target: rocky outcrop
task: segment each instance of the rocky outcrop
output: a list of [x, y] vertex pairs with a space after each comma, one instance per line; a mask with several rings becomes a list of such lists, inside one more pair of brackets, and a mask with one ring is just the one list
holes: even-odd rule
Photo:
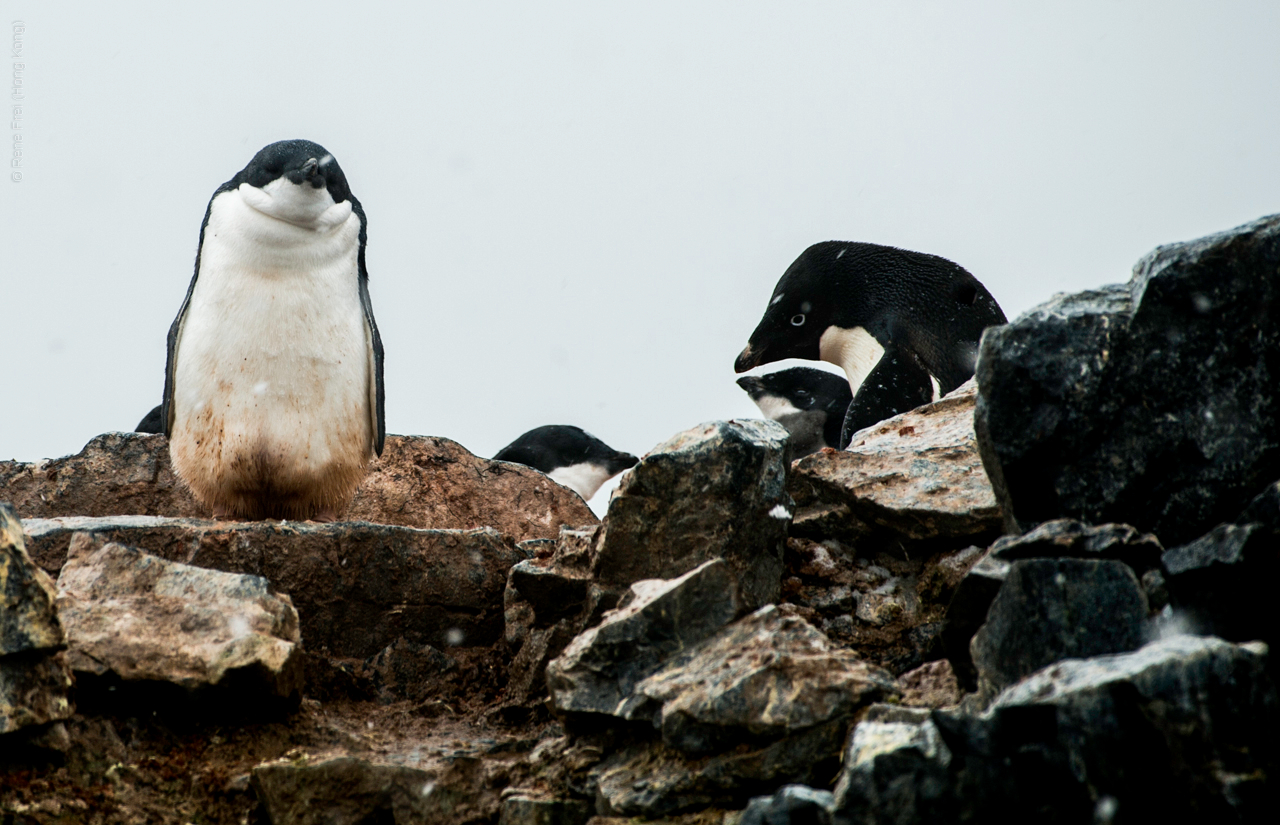
[[73, 681], [66, 659], [64, 630], [55, 608], [56, 589], [50, 577], [34, 563], [26, 551], [22, 526], [8, 505], [0, 503], [0, 748], [4, 748], [5, 736], [21, 729], [48, 725], [70, 717], [74, 711], [69, 697]]
[[[598, 520], [578, 495], [529, 467], [477, 457], [452, 440], [437, 437], [388, 435], [382, 456], [375, 460], [343, 517], [347, 520], [430, 529], [466, 529], [489, 526], [517, 541], [541, 537], [554, 538], [562, 525], [590, 525]], [[77, 455], [31, 463], [0, 461], [0, 501], [9, 500], [24, 519], [87, 516], [148, 515], [170, 517], [201, 518], [209, 516], [172, 472], [166, 437], [133, 433], [108, 433], [95, 438]]]
[[58, 579], [57, 610], [66, 628], [71, 668], [100, 677], [108, 673], [126, 682], [168, 682], [191, 692], [233, 683], [240, 699], [254, 701], [259, 695], [288, 698], [302, 689], [298, 617], [288, 596], [275, 593], [263, 577], [224, 573], [165, 560], [120, 544], [97, 545], [89, 534], [79, 534], [71, 543], [68, 558]]
[[[888, 822], [1270, 821], [1280, 773], [1272, 588], [1280, 543], [1280, 472], [1243, 492], [1269, 460], [1266, 432], [1270, 314], [1250, 326], [1237, 299], [1259, 276], [1241, 268], [1250, 255], [1274, 276], [1271, 221], [1232, 235], [1154, 256], [1130, 288], [1057, 301], [1070, 312], [1043, 315], [1049, 338], [1007, 338], [1039, 349], [997, 351], [1032, 373], [992, 366], [994, 408], [1008, 411], [997, 447], [1045, 445], [1076, 427], [1093, 428], [1060, 452], [1001, 453], [985, 490], [966, 420], [971, 389], [864, 432], [850, 457], [824, 453], [791, 466], [799, 509], [787, 498], [781, 430], [771, 423], [721, 422], [687, 430], [652, 452], [623, 486], [604, 523], [569, 524], [530, 498], [511, 508], [488, 497], [505, 469], [475, 457], [435, 462], [448, 444], [397, 454], [371, 519], [486, 521], [502, 529], [430, 530], [387, 524], [224, 523], [143, 515], [31, 518], [24, 553], [9, 528], [0, 594], [0, 721], [24, 725], [0, 736], [0, 809], [24, 822], [396, 822], [616, 825], [662, 816], [675, 825]], [[131, 605], [101, 659], [128, 654], [149, 637], [178, 639], [152, 658], [220, 643], [244, 612], [187, 599], [231, 573], [254, 602], [268, 586], [293, 598], [304, 641], [302, 701], [272, 703], [262, 686], [229, 677], [194, 695], [153, 679], [129, 682], [95, 664], [77, 672], [75, 713], [67, 703], [66, 658], [49, 599], [33, 561], [69, 581], [85, 573], [98, 606]], [[35, 507], [166, 496], [162, 460], [133, 474], [159, 442], [112, 436], [100, 440], [101, 476], [80, 475], [74, 459], [4, 468], [5, 488]], [[984, 496], [999, 488], [1020, 534], [994, 538]], [[1027, 518], [1021, 504], [1044, 492], [1091, 507]], [[1053, 393], [1018, 413], [1006, 380]], [[1136, 371], [1140, 361], [1171, 387], [1166, 400]], [[174, 630], [140, 617], [173, 618], [179, 588], [184, 621]], [[1204, 296], [1184, 291], [1211, 270], [1219, 282]], [[1196, 408], [1188, 392], [1196, 382], [1216, 394]], [[533, 489], [516, 468], [510, 502]], [[91, 577], [78, 559], [104, 555]], [[1229, 326], [1212, 331], [1218, 300]], [[215, 692], [230, 699], [208, 714]]]
[[833, 538], [856, 542], [860, 547], [905, 546], [946, 540], [956, 547], [999, 534], [1001, 515], [978, 452], [973, 426], [976, 385], [970, 381], [943, 399], [886, 420], [856, 434], [846, 451], [823, 449], [796, 462], [787, 485], [798, 506], [792, 534], [818, 539]]
[[1195, 241], [1159, 247], [1136, 265], [1130, 283], [1074, 295], [1058, 296], [1007, 325], [986, 331], [976, 371], [981, 392], [975, 419], [982, 457], [1012, 529], [1025, 530], [1052, 519], [1070, 517], [1092, 523], [1119, 522], [1156, 534], [1167, 547], [1189, 542], [1221, 522], [1232, 521], [1250, 499], [1280, 476], [1280, 313], [1280, 284], [1274, 275], [1280, 256], [1280, 215]]
[[784, 427], [772, 421], [737, 420], [708, 423], [683, 432], [652, 449], [624, 478], [611, 499], [594, 554], [592, 572], [599, 581], [623, 587], [644, 579], [677, 577], [711, 559], [723, 558], [735, 574], [744, 605], [751, 610], [776, 600], [781, 580], [784, 547], [793, 504], [786, 491], [785, 445], [788, 434]]
[[101, 540], [138, 548], [165, 559], [225, 572], [262, 576], [278, 591], [289, 594], [300, 617], [302, 634], [310, 649], [361, 658], [374, 655], [401, 636], [417, 644], [429, 644], [438, 648], [491, 643], [501, 635], [503, 587], [508, 569], [523, 555], [494, 530], [427, 530], [361, 523], [333, 524], [266, 522], [243, 523], [141, 516], [101, 518], [32, 519], [25, 523], [36, 559], [49, 571], [60, 569], [74, 534], [89, 531]]

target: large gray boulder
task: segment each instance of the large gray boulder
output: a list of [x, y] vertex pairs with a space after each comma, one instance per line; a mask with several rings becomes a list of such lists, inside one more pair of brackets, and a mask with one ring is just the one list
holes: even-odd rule
[[1071, 519], [1058, 519], [1038, 526], [1026, 534], [1000, 537], [966, 573], [960, 581], [948, 606], [941, 636], [943, 646], [960, 682], [970, 690], [976, 689], [977, 677], [970, 654], [970, 640], [986, 620], [992, 602], [1008, 574], [1010, 563], [1021, 560], [1054, 558], [1113, 559], [1125, 562], [1139, 576], [1159, 568], [1162, 549], [1156, 536], [1141, 533], [1129, 525], [1118, 524], [1090, 525]]
[[604, 584], [626, 586], [641, 579], [672, 579], [714, 558], [724, 558], [738, 580], [740, 595], [749, 610], [777, 600], [783, 565], [783, 550], [794, 505], [786, 490], [786, 429], [776, 422], [757, 419], [710, 422], [682, 432], [654, 448], [626, 475], [611, 499], [594, 555], [593, 575]]
[[31, 519], [25, 523], [33, 556], [46, 570], [59, 571], [74, 533], [91, 532], [101, 540], [139, 548], [159, 557], [215, 570], [261, 576], [293, 600], [309, 650], [360, 658], [375, 655], [402, 635], [411, 642], [442, 648], [459, 644], [470, 646], [493, 643], [502, 633], [502, 595], [508, 569], [524, 556], [507, 539], [492, 530], [428, 530], [363, 523], [232, 522], [140, 516]]
[[1280, 278], [1280, 216], [1270, 216], [1217, 235], [1158, 248], [1136, 264], [1131, 282], [1073, 295], [1060, 295], [1005, 326], [984, 333], [977, 369], [979, 395], [975, 420], [980, 451], [1011, 530], [1025, 530], [1054, 518], [1069, 517], [1092, 523], [1119, 522], [1156, 534], [1167, 547], [1191, 541], [1221, 522], [1231, 521], [1251, 498], [1280, 476]]
[[69, 697], [73, 681], [66, 659], [64, 630], [56, 611], [56, 587], [52, 579], [31, 559], [26, 550], [22, 525], [8, 504], [0, 504], [0, 749], [4, 748], [3, 737], [20, 729], [46, 725], [71, 717], [74, 709]]
[[706, 639], [737, 616], [740, 610], [735, 578], [724, 560], [716, 558], [673, 580], [644, 580], [631, 585], [631, 598], [597, 624], [574, 639], [560, 656], [546, 666], [547, 680], [553, 706], [562, 713], [595, 713], [627, 717], [635, 700], [634, 687], [671, 657]]
[[[516, 540], [555, 537], [561, 525], [595, 524], [597, 518], [577, 494], [527, 466], [477, 457], [456, 442], [438, 437], [389, 435], [382, 456], [373, 461], [343, 519], [428, 529], [464, 529], [488, 526]], [[174, 474], [169, 461], [168, 440], [162, 435], [108, 433], [95, 437], [76, 455], [34, 462], [0, 461], [0, 500], [10, 500], [24, 518], [137, 515], [201, 518], [209, 515]]]
[[59, 576], [57, 606], [67, 634], [72, 669], [98, 676], [110, 673], [126, 682], [168, 682], [190, 691], [235, 683], [239, 699], [250, 700], [254, 694], [288, 698], [302, 686], [298, 618], [288, 596], [275, 593], [263, 577], [225, 573], [165, 560], [121, 544], [96, 545], [87, 533], [72, 541], [69, 556]]
[[795, 462], [788, 485], [798, 507], [793, 534], [820, 539], [830, 537], [856, 541], [860, 547], [910, 545], [927, 541], [948, 541], [960, 546], [982, 539], [984, 543], [1000, 533], [1001, 512], [978, 452], [973, 425], [976, 385], [971, 381], [939, 401], [893, 417], [856, 434], [846, 450], [822, 450]]
[[951, 753], [927, 710], [911, 709], [888, 705], [873, 705], [861, 719], [851, 735], [836, 788], [833, 807], [855, 822], [870, 825], [945, 821], [942, 814], [951, 791]]
[[1147, 600], [1131, 568], [1115, 560], [1033, 559], [1013, 562], [989, 610], [986, 622], [971, 639], [970, 650], [977, 673], [979, 694], [989, 698], [1002, 689], [1056, 661], [1134, 650], [1143, 644], [1148, 609]]
[[1262, 643], [1234, 645], [1216, 638], [1175, 636], [1151, 643], [1134, 652], [1058, 662], [1007, 689], [976, 720], [951, 711], [935, 711], [933, 716], [952, 750], [958, 819], [972, 822], [1000, 816], [1007, 821], [1086, 822], [1103, 812], [1116, 822], [1133, 817], [1151, 821], [1185, 821], [1189, 811], [1205, 822], [1261, 822], [1271, 818], [1280, 761], [1274, 735], [1280, 722], [1280, 706], [1268, 669], [1268, 651]]
[[633, 689], [637, 700], [625, 715], [632, 720], [651, 719], [666, 745], [691, 754], [726, 750], [742, 742], [761, 743], [780, 739], [829, 722], [851, 718], [860, 707], [899, 694], [894, 681], [886, 671], [862, 660], [855, 651], [840, 648], [802, 619], [770, 605], [726, 627], [688, 652], [674, 657]]

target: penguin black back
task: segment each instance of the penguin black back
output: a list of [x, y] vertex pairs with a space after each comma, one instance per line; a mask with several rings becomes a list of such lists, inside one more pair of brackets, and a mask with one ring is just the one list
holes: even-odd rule
[[825, 360], [821, 353], [821, 339], [832, 328], [847, 330], [862, 328], [884, 348], [897, 344], [916, 354], [923, 366], [936, 378], [944, 394], [972, 377], [978, 342], [985, 327], [1006, 323], [1005, 316], [993, 297], [977, 279], [958, 264], [938, 256], [868, 243], [829, 241], [810, 246], [791, 264], [775, 287], [768, 308], [734, 367], [739, 372], [788, 357]]

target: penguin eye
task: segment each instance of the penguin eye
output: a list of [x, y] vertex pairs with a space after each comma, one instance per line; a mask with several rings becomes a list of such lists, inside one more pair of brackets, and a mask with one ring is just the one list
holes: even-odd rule
[[791, 317], [790, 323], [794, 326], [800, 326], [805, 323], [806, 317], [804, 314], [798, 314]]

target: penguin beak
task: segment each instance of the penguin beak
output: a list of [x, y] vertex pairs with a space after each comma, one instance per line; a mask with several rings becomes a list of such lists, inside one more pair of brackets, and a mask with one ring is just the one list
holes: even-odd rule
[[758, 395], [763, 394], [764, 390], [763, 384], [759, 377], [752, 376], [745, 376], [736, 380], [737, 385], [747, 392], [753, 400]]
[[759, 350], [753, 349], [752, 345], [748, 344], [736, 359], [734, 367], [736, 373], [740, 373], [745, 372], [763, 363], [763, 349]]
[[319, 163], [316, 158], [310, 158], [302, 165], [301, 172], [305, 177], [310, 178], [314, 175], [318, 167]]

